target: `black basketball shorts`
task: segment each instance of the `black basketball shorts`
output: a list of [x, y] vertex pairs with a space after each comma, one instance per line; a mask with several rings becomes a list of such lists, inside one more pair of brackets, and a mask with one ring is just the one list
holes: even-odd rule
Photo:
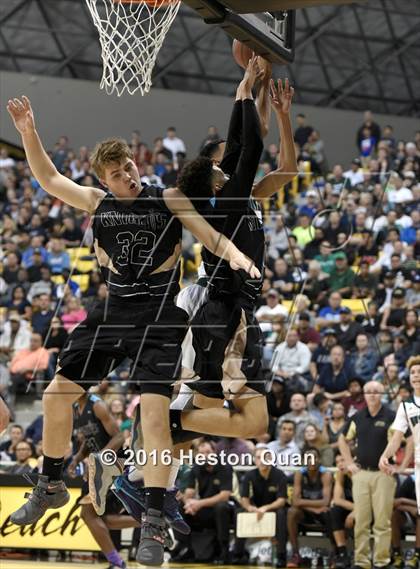
[[109, 300], [95, 305], [84, 321], [79, 324], [69, 336], [58, 358], [57, 373], [81, 386], [86, 390], [106, 377], [127, 357], [132, 360], [130, 379], [141, 393], [154, 393], [172, 397], [172, 383], [177, 380], [181, 369], [181, 345], [187, 329], [188, 319], [187, 313], [170, 302], [160, 305]]
[[264, 377], [262, 367], [263, 337], [258, 323], [253, 312], [242, 307], [238, 304], [232, 304], [210, 298], [197, 312], [191, 323], [193, 338], [193, 345], [196, 355], [194, 369], [200, 380], [188, 384], [190, 388], [208, 397], [231, 400], [238, 398], [266, 395]]

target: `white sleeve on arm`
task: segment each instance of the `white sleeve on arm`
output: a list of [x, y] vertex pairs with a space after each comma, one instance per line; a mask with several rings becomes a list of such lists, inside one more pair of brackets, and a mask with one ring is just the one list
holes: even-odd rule
[[405, 433], [410, 427], [404, 407], [404, 403], [400, 403], [399, 407], [398, 408], [396, 416], [393, 423], [391, 427], [392, 430], [396, 430]]

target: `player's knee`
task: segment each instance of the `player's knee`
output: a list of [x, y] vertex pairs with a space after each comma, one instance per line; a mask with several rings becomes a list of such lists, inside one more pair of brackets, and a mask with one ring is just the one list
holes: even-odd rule
[[82, 396], [84, 392], [83, 388], [77, 385], [73, 382], [57, 374], [47, 387], [44, 392], [42, 401], [44, 409], [50, 407], [58, 408], [60, 403], [65, 402], [72, 405], [75, 402]]

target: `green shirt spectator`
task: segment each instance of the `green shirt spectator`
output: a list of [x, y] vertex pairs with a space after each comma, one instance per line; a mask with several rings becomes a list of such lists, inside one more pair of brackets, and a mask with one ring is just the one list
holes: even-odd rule
[[330, 290], [338, 292], [344, 297], [351, 298], [353, 283], [354, 283], [355, 275], [351, 268], [348, 265], [346, 254], [343, 252], [338, 252], [335, 256], [335, 266], [331, 272], [329, 280]]
[[331, 252], [331, 244], [327, 241], [323, 241], [320, 246], [320, 253], [313, 258], [320, 263], [322, 272], [329, 274], [332, 272], [335, 267], [335, 260], [338, 253]]

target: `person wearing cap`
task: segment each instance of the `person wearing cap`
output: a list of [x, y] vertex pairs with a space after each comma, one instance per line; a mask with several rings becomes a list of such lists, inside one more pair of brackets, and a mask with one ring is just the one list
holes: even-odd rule
[[334, 328], [324, 328], [321, 334], [321, 343], [315, 350], [312, 355], [310, 367], [310, 371], [313, 381], [315, 381], [325, 365], [331, 363], [330, 351], [337, 343], [337, 334]]
[[361, 325], [353, 320], [351, 309], [344, 306], [340, 308], [339, 315], [339, 322], [332, 326], [337, 334], [338, 343], [347, 351], [351, 350], [354, 346], [356, 337], [362, 330]]
[[420, 273], [416, 273], [412, 278], [412, 285], [407, 292], [406, 299], [408, 304], [411, 308], [416, 310], [420, 308]]
[[352, 288], [354, 283], [355, 275], [352, 269], [348, 265], [347, 255], [341, 251], [335, 254], [335, 267], [331, 270], [330, 275], [329, 283], [331, 291], [339, 292], [344, 298], [350, 298], [352, 294]]
[[393, 272], [388, 270], [384, 273], [383, 278], [383, 282], [379, 282], [375, 293], [374, 300], [377, 304], [379, 308], [379, 313], [383, 313], [387, 306], [391, 305], [392, 294], [395, 287], [395, 280], [396, 278]]
[[340, 344], [331, 348], [331, 363], [326, 365], [318, 376], [311, 395], [323, 392], [331, 400], [340, 400], [349, 395], [347, 388], [349, 379], [352, 375], [348, 359], [347, 359], [343, 348]]
[[31, 333], [27, 325], [22, 323], [20, 315], [15, 311], [11, 311], [0, 335], [0, 363], [5, 357], [7, 361], [13, 357], [17, 351], [29, 348], [30, 343]]
[[280, 318], [287, 318], [288, 312], [286, 308], [279, 302], [280, 296], [276, 289], [270, 288], [266, 294], [266, 300], [267, 304], [260, 307], [257, 311], [255, 315], [260, 325], [262, 332], [272, 332], [272, 324], [275, 319]]
[[[395, 478], [380, 471], [378, 465], [381, 456], [387, 446], [395, 416], [394, 412], [382, 404], [381, 400], [384, 393], [384, 386], [377, 382], [371, 381], [364, 385], [364, 391], [367, 407], [353, 415], [348, 422], [344, 432], [339, 438], [339, 445], [340, 451], [346, 462], [346, 466], [353, 476], [353, 490], [355, 525], [354, 533], [355, 543], [355, 554], [354, 567], [362, 569], [370, 569], [372, 565], [371, 561], [370, 540], [372, 520], [374, 541], [373, 566], [378, 567], [388, 567], [390, 563], [391, 531], [391, 520], [396, 484]], [[356, 458], [352, 457], [349, 441], [356, 441]]]
[[352, 159], [351, 168], [343, 173], [347, 183], [346, 186], [349, 185], [352, 187], [356, 186], [359, 184], [363, 184], [364, 180], [363, 170], [361, 169], [362, 165], [361, 160], [358, 158]]
[[385, 308], [380, 327], [382, 330], [389, 329], [394, 332], [400, 331], [404, 325], [405, 315], [408, 307], [407, 306], [405, 297], [406, 293], [405, 288], [398, 287], [393, 290], [391, 298], [391, 304]]

